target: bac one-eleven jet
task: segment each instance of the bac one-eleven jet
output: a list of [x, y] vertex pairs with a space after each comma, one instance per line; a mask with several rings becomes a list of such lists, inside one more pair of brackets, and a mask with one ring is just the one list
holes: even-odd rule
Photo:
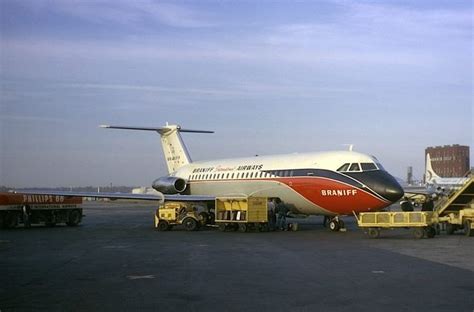
[[153, 200], [212, 200], [219, 196], [257, 196], [279, 198], [295, 213], [310, 215], [322, 215], [331, 217], [330, 228], [336, 231], [340, 226], [338, 216], [367, 211], [380, 210], [399, 200], [403, 194], [403, 189], [395, 179], [382, 166], [375, 157], [352, 151], [339, 151], [250, 157], [193, 162], [181, 138], [180, 132], [213, 133], [212, 131], [191, 130], [183, 129], [177, 125], [168, 125], [156, 128], [101, 125], [102, 128], [153, 131], [159, 133], [168, 169], [169, 175], [156, 179], [151, 186], [164, 195], [132, 194], [80, 193], [68, 192], [67, 195], [117, 198], [129, 198]]

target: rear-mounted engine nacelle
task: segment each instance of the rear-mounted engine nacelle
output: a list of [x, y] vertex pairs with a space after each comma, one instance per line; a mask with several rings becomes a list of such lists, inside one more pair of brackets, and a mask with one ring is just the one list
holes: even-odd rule
[[164, 194], [174, 194], [183, 192], [186, 188], [186, 182], [184, 179], [176, 177], [163, 177], [156, 179], [152, 184], [153, 189], [154, 189]]

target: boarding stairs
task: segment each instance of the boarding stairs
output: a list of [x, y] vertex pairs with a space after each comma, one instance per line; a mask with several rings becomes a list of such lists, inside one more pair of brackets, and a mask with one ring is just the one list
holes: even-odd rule
[[463, 209], [468, 208], [473, 208], [474, 202], [474, 176], [472, 173], [469, 178], [460, 188], [455, 190], [448, 195], [440, 198], [436, 203], [434, 209], [435, 214], [441, 217], [449, 214], [454, 212], [458, 212]]

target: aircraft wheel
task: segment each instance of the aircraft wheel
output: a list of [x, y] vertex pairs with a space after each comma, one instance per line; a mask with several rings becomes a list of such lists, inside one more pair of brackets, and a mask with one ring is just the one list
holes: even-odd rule
[[378, 238], [380, 235], [380, 229], [376, 228], [369, 228], [368, 231], [368, 236], [371, 238]]
[[425, 235], [425, 231], [424, 229], [420, 227], [416, 227], [415, 229], [414, 227], [413, 233], [415, 238], [418, 239], [422, 239]]
[[185, 225], [186, 230], [190, 231], [194, 231], [198, 229], [198, 223], [194, 218], [188, 217], [183, 221], [184, 227]]
[[241, 232], [247, 232], [248, 228], [247, 224], [243, 223], [239, 223], [238, 226], [238, 231]]
[[167, 231], [171, 228], [170, 227], [169, 223], [165, 220], [161, 220], [158, 222], [157, 229], [160, 231]]
[[339, 220], [339, 227], [340, 229], [345, 228], [345, 222], [344, 224], [343, 220]]
[[82, 216], [80, 210], [78, 210], [77, 209], [69, 212], [68, 219], [69, 220], [65, 223], [69, 226], [76, 226], [81, 222]]
[[435, 237], [436, 233], [436, 229], [432, 226], [429, 226], [425, 228], [425, 234], [427, 238], [431, 238]]
[[463, 224], [464, 224], [464, 231], [466, 236], [474, 236], [474, 230], [472, 229], [471, 228], [471, 221], [469, 220], [465, 220]]
[[447, 223], [446, 226], [446, 232], [448, 235], [452, 235], [456, 229], [455, 225], [451, 224], [452, 223]]
[[334, 219], [329, 222], [329, 229], [332, 231], [338, 231], [340, 228], [339, 222], [336, 220]]

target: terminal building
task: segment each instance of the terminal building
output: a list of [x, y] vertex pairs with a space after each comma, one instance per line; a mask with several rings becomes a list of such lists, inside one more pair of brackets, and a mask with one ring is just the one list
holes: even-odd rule
[[438, 175], [444, 178], [455, 177], [461, 177], [468, 173], [470, 169], [470, 159], [469, 146], [465, 146], [457, 144], [450, 145], [431, 147], [427, 147], [425, 150], [425, 160], [428, 153], [430, 154], [432, 168]]

